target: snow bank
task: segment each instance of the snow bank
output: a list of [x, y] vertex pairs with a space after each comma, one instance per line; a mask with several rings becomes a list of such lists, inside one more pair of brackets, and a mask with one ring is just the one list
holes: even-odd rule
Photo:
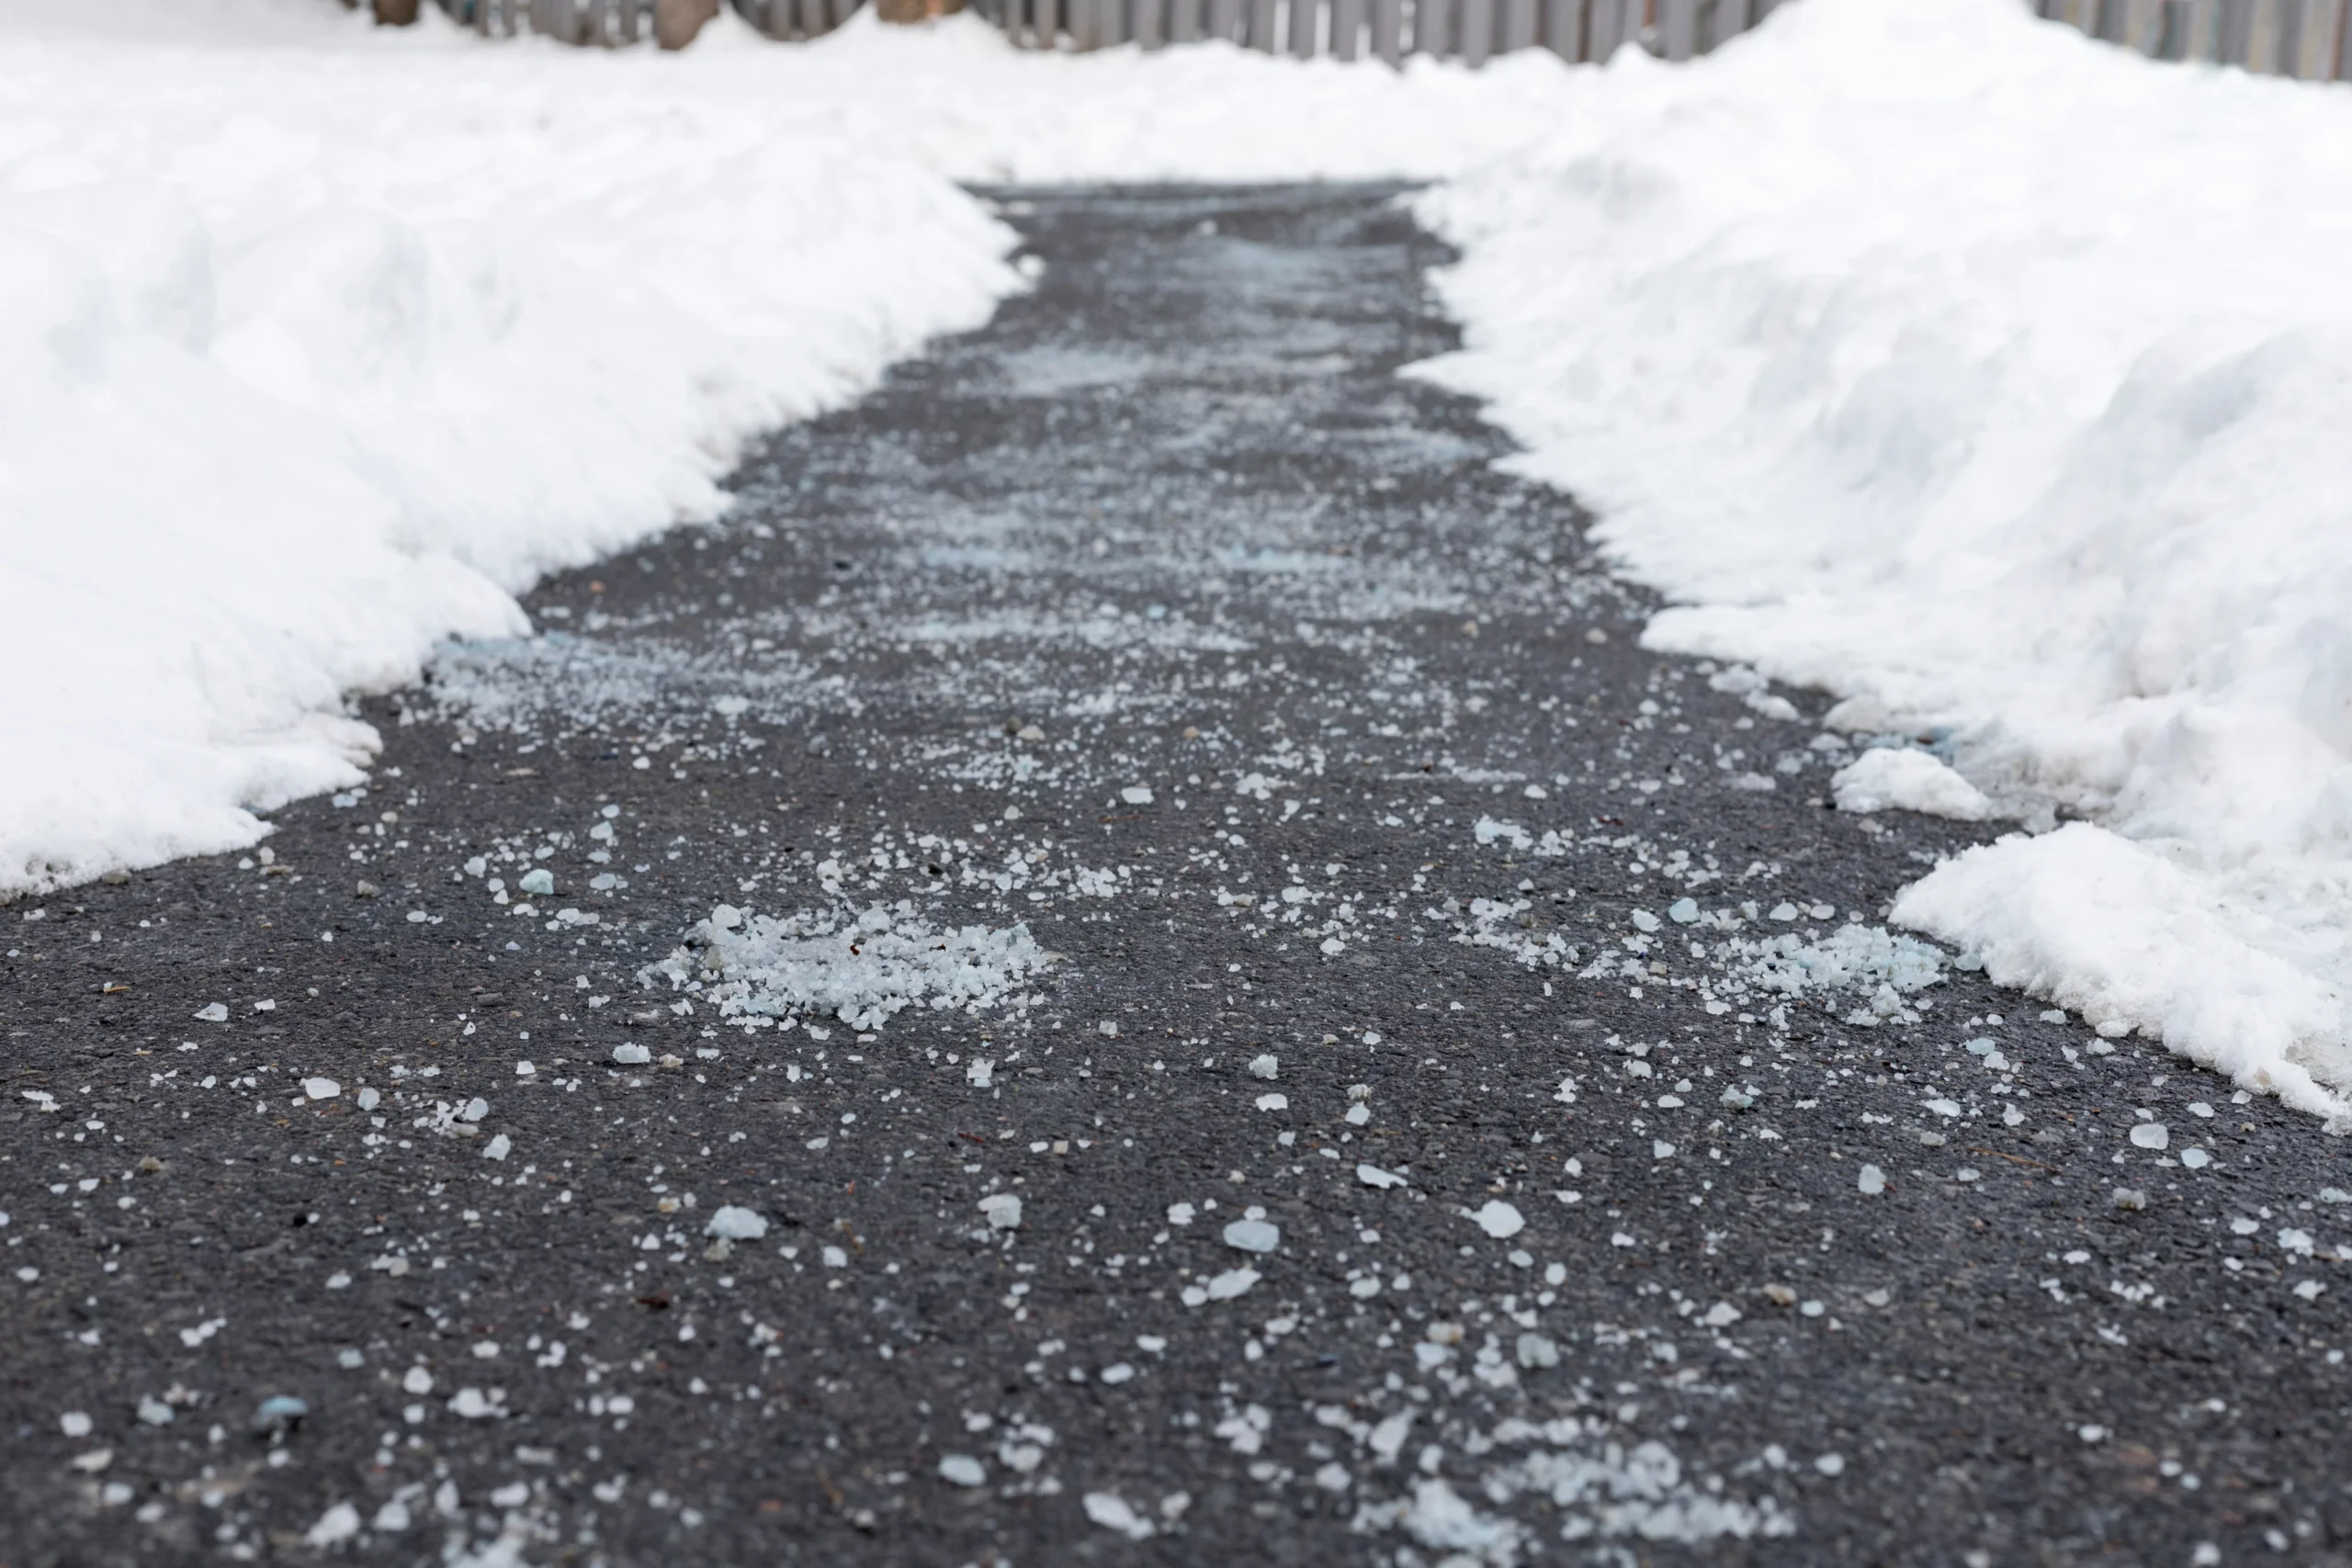
[[1633, 53], [1580, 77], [1573, 113], [1540, 144], [1424, 197], [1421, 210], [1467, 253], [1442, 284], [1467, 344], [1428, 373], [1483, 397], [1531, 449], [1521, 467], [1593, 502], [1616, 561], [1679, 603], [1651, 625], [1650, 646], [1737, 660], [1844, 696], [1831, 722], [1862, 731], [1950, 726], [1961, 771], [1993, 794], [2098, 822], [1983, 852], [1932, 877], [1902, 904], [1905, 919], [1984, 953], [1998, 974], [2321, 1108], [2342, 1089], [2352, 909], [2352, 91], [2147, 62], [2032, 19], [2014, 0], [1804, 0], [1702, 63], [1671, 69]]
[[848, 400], [931, 334], [977, 326], [1020, 280], [1003, 260], [1012, 235], [954, 180], [1441, 175], [1527, 140], [1555, 114], [1564, 70], [1533, 55], [1480, 77], [1433, 66], [1407, 73], [1268, 60], [1222, 47], [1080, 59], [1013, 52], [978, 21], [891, 31], [862, 19], [818, 45], [772, 46], [727, 17], [684, 56], [484, 43], [441, 22], [391, 34], [321, 0], [0, 0], [0, 897], [256, 839], [254, 811], [355, 781], [377, 738], [345, 712], [345, 694], [401, 683], [437, 638], [525, 630], [512, 596], [547, 570], [585, 562], [725, 502], [715, 483], [746, 436]]

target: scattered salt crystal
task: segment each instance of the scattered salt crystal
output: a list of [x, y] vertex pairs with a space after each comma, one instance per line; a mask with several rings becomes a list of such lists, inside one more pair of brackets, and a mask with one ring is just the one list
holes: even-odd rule
[[551, 896], [555, 891], [555, 882], [551, 873], [545, 868], [535, 868], [520, 877], [519, 887], [525, 894], [537, 896]]
[[1125, 787], [1121, 790], [1121, 799], [1127, 805], [1145, 805], [1151, 804], [1154, 798], [1152, 790], [1145, 786], [1132, 785]]
[[614, 1047], [610, 1053], [612, 1062], [623, 1066], [639, 1066], [650, 1062], [650, 1053], [648, 1047], [633, 1043], [623, 1043]]
[[175, 1419], [175, 1413], [170, 1405], [159, 1400], [150, 1397], [141, 1399], [136, 1409], [137, 1419], [142, 1424], [158, 1427], [171, 1425]]
[[504, 1161], [512, 1152], [513, 1145], [510, 1136], [503, 1133], [499, 1133], [487, 1142], [482, 1150], [483, 1157], [495, 1161]]
[[2209, 1165], [2211, 1157], [2210, 1152], [2200, 1147], [2183, 1148], [2178, 1156], [2182, 1166], [2191, 1169], [2201, 1169]]
[[960, 1487], [972, 1488], [986, 1484], [986, 1472], [980, 1461], [974, 1457], [959, 1454], [943, 1456], [937, 1466], [937, 1473], [948, 1483]]
[[2152, 1150], [2163, 1150], [2168, 1146], [2168, 1130], [2164, 1123], [2154, 1122], [2144, 1122], [2135, 1124], [2130, 1131], [2130, 1140], [2135, 1146]]
[[987, 1218], [989, 1224], [994, 1229], [1009, 1231], [1018, 1229], [1022, 1224], [1023, 1205], [1019, 1196], [1008, 1193], [995, 1193], [979, 1200], [978, 1206]]
[[1843, 1473], [1847, 1464], [1841, 1454], [1830, 1452], [1818, 1456], [1814, 1462], [1817, 1472], [1826, 1477], [1835, 1477]]
[[997, 1063], [991, 1058], [975, 1058], [966, 1066], [967, 1082], [975, 1088], [987, 1089], [993, 1087], [993, 1073]]
[[1135, 1376], [1136, 1370], [1131, 1363], [1119, 1362], [1102, 1369], [1099, 1374], [1099, 1381], [1104, 1384], [1116, 1385], [1130, 1380]]
[[2129, 1212], [2144, 1211], [2148, 1205], [2148, 1195], [2144, 1190], [2118, 1187], [2113, 1190], [2113, 1205], [2119, 1210]]
[[1696, 900], [1685, 897], [1671, 905], [1668, 911], [1668, 918], [1679, 924], [1693, 924], [1700, 919], [1700, 910]]
[[1106, 1493], [1088, 1493], [1081, 1501], [1088, 1518], [1098, 1525], [1126, 1536], [1129, 1540], [1139, 1541], [1154, 1534], [1154, 1526], [1137, 1514], [1128, 1504], [1114, 1495]]
[[1792, 903], [1783, 902], [1777, 905], [1770, 912], [1769, 918], [1775, 921], [1792, 921], [1798, 918], [1799, 910]]
[[1098, 1033], [1105, 1037], [1117, 1037], [1121, 1031], [1116, 1021], [1105, 1020], [1097, 1024]]
[[2190, 1102], [2188, 1108], [2190, 1113], [2201, 1119], [2211, 1119], [2215, 1113], [2211, 1104], [2201, 1101]]
[[1237, 1249], [1258, 1254], [1271, 1254], [1280, 1247], [1280, 1228], [1261, 1219], [1249, 1218], [1229, 1223], [1224, 1229], [1223, 1237], [1227, 1245]]
[[724, 1205], [717, 1210], [707, 1224], [705, 1235], [730, 1241], [753, 1241], [761, 1239], [768, 1233], [768, 1223], [763, 1215], [750, 1208], [733, 1205]]
[[1286, 1096], [1281, 1093], [1269, 1093], [1258, 1097], [1255, 1102], [1256, 1108], [1261, 1111], [1270, 1111], [1285, 1110], [1289, 1107]]
[[2077, 1435], [2080, 1440], [2086, 1444], [2095, 1444], [2104, 1440], [2109, 1434], [2109, 1429], [2101, 1424], [2085, 1424], [2077, 1427]]
[[1722, 1328], [1740, 1320], [1744, 1314], [1729, 1302], [1719, 1302], [1706, 1313], [1702, 1320], [1708, 1327]]
[[1169, 1206], [1166, 1212], [1166, 1217], [1169, 1224], [1174, 1226], [1189, 1225], [1195, 1217], [1196, 1210], [1191, 1202], [1179, 1201]]
[[341, 1091], [341, 1085], [334, 1079], [323, 1077], [307, 1077], [301, 1080], [301, 1087], [306, 1096], [312, 1100], [321, 1100], [337, 1097]]
[[1277, 1077], [1279, 1067], [1278, 1058], [1272, 1054], [1260, 1055], [1249, 1064], [1248, 1070], [1251, 1077], [1264, 1080], [1272, 1080]]
[[70, 1438], [79, 1438], [88, 1436], [94, 1427], [91, 1418], [86, 1413], [75, 1411], [62, 1414], [59, 1419], [60, 1428], [63, 1435]]
[[1928, 1100], [1924, 1102], [1927, 1109], [1938, 1115], [1948, 1118], [1956, 1118], [1961, 1114], [1962, 1109], [1958, 1102], [1948, 1099], [1938, 1098]]
[[2051, 1010], [2042, 1011], [2038, 1015], [2040, 1021], [2054, 1024], [2064, 1024], [2067, 1021], [2067, 1014], [2062, 1010]]
[[303, 1537], [303, 1542], [313, 1548], [325, 1548], [338, 1545], [355, 1539], [361, 1530], [361, 1517], [356, 1507], [345, 1500], [333, 1505], [312, 1524]]
[[1210, 1279], [1206, 1287], [1206, 1299], [1213, 1301], [1222, 1301], [1235, 1298], [1248, 1292], [1261, 1277], [1254, 1269], [1246, 1267], [1217, 1274]]
[[1487, 1235], [1495, 1239], [1508, 1239], [1524, 1229], [1525, 1220], [1514, 1205], [1501, 1200], [1491, 1200], [1476, 1213], [1464, 1212]]
[[1559, 1365], [1560, 1356], [1556, 1343], [1546, 1337], [1533, 1333], [1523, 1333], [1518, 1337], [1515, 1347], [1517, 1359], [1522, 1368], [1532, 1370], [1552, 1368]]
[[[1661, 1161], [1671, 1157], [1677, 1153], [1677, 1147], [1673, 1143], [1664, 1140], [1653, 1140], [1653, 1159]], [[1662, 1104], [1672, 1096], [1663, 1096], [1659, 1098]]]
[[1356, 1175], [1364, 1184], [1377, 1189], [1385, 1190], [1406, 1185], [1408, 1179], [1368, 1163], [1360, 1163], [1356, 1168]]
[[1636, 908], [1630, 913], [1631, 923], [1639, 931], [1645, 932], [1655, 932], [1661, 929], [1662, 923], [1657, 916], [1645, 909]]
[[1863, 1292], [1862, 1299], [1866, 1304], [1877, 1308], [1883, 1308], [1890, 1304], [1892, 1298], [1891, 1292], [1883, 1287], [1870, 1290]]
[[206, 1005], [193, 1015], [198, 1021], [220, 1022], [227, 1021], [229, 1014], [225, 1005], [218, 1001]]
[[422, 1366], [412, 1366], [403, 1375], [401, 1387], [411, 1395], [422, 1396], [430, 1393], [434, 1385], [434, 1381], [430, 1372]]

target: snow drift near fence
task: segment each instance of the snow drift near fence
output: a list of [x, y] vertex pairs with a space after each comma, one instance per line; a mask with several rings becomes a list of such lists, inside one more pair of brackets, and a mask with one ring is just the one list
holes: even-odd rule
[[1996, 974], [2335, 1114], [2352, 1078], [2343, 1004], [2352, 963], [2352, 90], [2151, 63], [2034, 20], [2015, 0], [1803, 0], [1706, 61], [1673, 69], [1630, 53], [1581, 77], [1574, 112], [1539, 145], [1424, 197], [1420, 210], [1467, 253], [1441, 287], [1466, 327], [1466, 351], [1429, 367], [1445, 384], [1482, 395], [1531, 451], [1520, 467], [1590, 500], [1616, 561], [1679, 602], [1648, 630], [1648, 646], [1739, 660], [1846, 697], [1830, 722], [1860, 732], [1951, 725], [1962, 771], [1996, 798], [2085, 814], [2099, 823], [1981, 852], [1931, 876], [1899, 906], [1903, 918], [1984, 953]]
[[1017, 53], [978, 20], [887, 30], [862, 17], [821, 43], [778, 48], [725, 17], [683, 56], [564, 50], [538, 39], [489, 45], [440, 19], [395, 34], [321, 0], [0, 0], [0, 897], [257, 839], [255, 810], [355, 781], [377, 738], [345, 714], [345, 694], [404, 682], [437, 637], [525, 630], [512, 595], [548, 570], [584, 563], [725, 503], [716, 485], [745, 437], [847, 400], [930, 335], [978, 326], [1021, 279], [1004, 259], [1013, 236], [954, 180], [1440, 175], [1525, 141], [1555, 112], [1563, 69], [1534, 55], [1482, 76], [1431, 65], [1408, 73], [1274, 61], [1222, 47], [1085, 58]]

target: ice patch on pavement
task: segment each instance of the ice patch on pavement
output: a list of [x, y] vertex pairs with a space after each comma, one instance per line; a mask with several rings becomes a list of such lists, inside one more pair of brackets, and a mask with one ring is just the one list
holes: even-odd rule
[[638, 973], [643, 985], [666, 979], [673, 990], [695, 996], [725, 1020], [751, 1023], [828, 1017], [868, 1032], [908, 1007], [977, 1011], [1009, 1001], [1027, 1001], [1016, 984], [1046, 969], [1055, 957], [1038, 946], [1024, 923], [998, 931], [978, 925], [938, 930], [903, 900], [895, 907], [876, 905], [861, 912], [804, 912], [781, 918], [745, 913], [724, 904], [690, 931], [685, 946]]

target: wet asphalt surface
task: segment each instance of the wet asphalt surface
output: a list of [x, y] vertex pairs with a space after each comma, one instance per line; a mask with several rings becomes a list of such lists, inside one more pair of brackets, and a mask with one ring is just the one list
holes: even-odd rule
[[[1467, 403], [1395, 373], [1452, 344], [1421, 285], [1443, 255], [1379, 188], [999, 194], [1044, 267], [1038, 289], [847, 410], [750, 452], [733, 515], [542, 586], [531, 642], [451, 649], [425, 686], [369, 705], [387, 747], [368, 790], [278, 811], [267, 853], [175, 864], [5, 910], [0, 1562], [1065, 1563], [2179, 1563], [2348, 1560], [2342, 1143], [2137, 1041], [2108, 1042], [1950, 964], [1917, 989], [1766, 985], [1756, 942], [1829, 943], [1973, 829], [1829, 811], [1820, 699], [1637, 650], [1645, 600], [1601, 572], [1574, 502], [1493, 470], [1507, 446]], [[747, 1029], [695, 956], [655, 971], [721, 903], [752, 916], [879, 917], [899, 935], [1024, 924], [1040, 963], [972, 1001], [848, 1021], [785, 1000]], [[756, 1213], [763, 1235], [712, 1236], [721, 1206]]]

